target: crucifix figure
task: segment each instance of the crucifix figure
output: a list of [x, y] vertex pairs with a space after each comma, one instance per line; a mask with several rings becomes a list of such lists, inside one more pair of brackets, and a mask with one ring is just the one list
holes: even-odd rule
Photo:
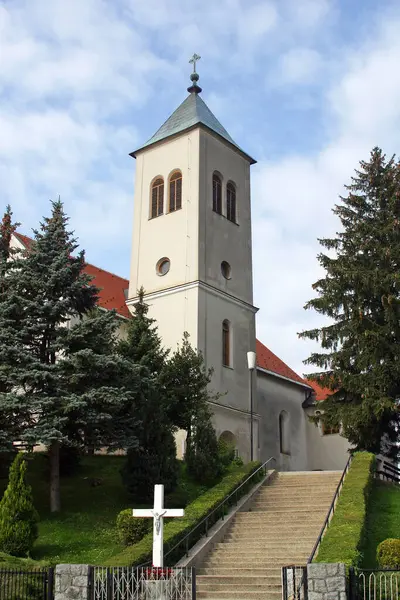
[[163, 567], [163, 519], [167, 517], [184, 517], [184, 509], [168, 509], [164, 508], [164, 485], [158, 483], [154, 488], [154, 505], [153, 509], [133, 509], [132, 517], [142, 517], [153, 518], [153, 566], [158, 567]]
[[196, 70], [196, 62], [201, 59], [201, 55], [200, 57], [198, 54], [194, 53], [192, 57], [189, 61], [190, 64], [193, 64], [193, 71], [195, 74]]

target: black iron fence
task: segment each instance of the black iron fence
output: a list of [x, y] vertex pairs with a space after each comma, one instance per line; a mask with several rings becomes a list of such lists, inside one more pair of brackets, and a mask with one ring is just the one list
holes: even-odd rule
[[26, 570], [16, 569], [4, 569], [0, 568], [0, 600], [53, 600], [54, 596], [54, 568], [47, 568]]
[[395, 483], [400, 485], [400, 469], [396, 467], [396, 466], [389, 462], [384, 460], [380, 460], [377, 465], [376, 474], [375, 472], [376, 477], [390, 482]]
[[349, 573], [349, 592], [350, 600], [400, 600], [400, 569], [396, 570], [374, 570], [350, 568]]
[[127, 567], [116, 567], [112, 568], [100, 567], [91, 567], [89, 573], [89, 600], [196, 600], [196, 576], [194, 568], [146, 567], [139, 568]]
[[308, 600], [308, 591], [307, 566], [286, 566], [282, 568], [282, 596], [283, 600]]

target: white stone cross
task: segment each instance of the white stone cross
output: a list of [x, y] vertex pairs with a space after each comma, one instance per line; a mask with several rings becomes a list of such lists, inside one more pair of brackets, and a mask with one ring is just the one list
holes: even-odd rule
[[184, 509], [168, 509], [164, 508], [164, 485], [160, 484], [154, 486], [154, 509], [133, 509], [133, 517], [142, 517], [153, 518], [153, 566], [158, 567], [163, 567], [163, 519], [166, 517], [184, 517]]

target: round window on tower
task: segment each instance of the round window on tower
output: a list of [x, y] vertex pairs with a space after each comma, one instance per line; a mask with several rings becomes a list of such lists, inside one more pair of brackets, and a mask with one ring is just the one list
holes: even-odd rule
[[157, 263], [156, 267], [156, 271], [159, 276], [163, 276], [165, 275], [169, 272], [170, 268], [170, 260], [165, 257], [160, 259]]
[[226, 279], [230, 279], [231, 277], [231, 267], [229, 263], [225, 261], [222, 261], [221, 266], [221, 272], [224, 278]]

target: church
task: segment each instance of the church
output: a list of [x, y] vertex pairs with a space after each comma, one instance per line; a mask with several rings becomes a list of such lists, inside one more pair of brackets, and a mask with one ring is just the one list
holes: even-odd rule
[[[323, 401], [329, 392], [299, 376], [256, 337], [255, 316], [258, 310], [253, 303], [250, 170], [256, 161], [237, 144], [203, 101], [194, 62], [188, 96], [149, 140], [132, 153], [136, 166], [132, 255], [129, 281], [88, 263], [86, 270], [100, 290], [99, 306], [107, 310], [115, 309], [121, 322], [120, 337], [133, 311], [138, 289], [143, 286], [150, 316], [155, 319], [165, 347], [175, 349], [182, 339], [183, 332], [189, 332], [191, 344], [202, 352], [207, 367], [213, 367], [212, 391], [218, 393], [218, 399], [211, 403], [216, 434], [234, 445], [237, 453], [245, 462], [252, 458], [263, 461], [274, 456], [278, 470], [342, 470], [347, 462], [349, 443], [338, 432], [310, 422], [309, 417], [322, 409]], [[29, 248], [31, 239], [17, 232], [12, 243], [17, 247]], [[182, 430], [176, 437], [178, 458], [184, 455], [186, 434]]]

